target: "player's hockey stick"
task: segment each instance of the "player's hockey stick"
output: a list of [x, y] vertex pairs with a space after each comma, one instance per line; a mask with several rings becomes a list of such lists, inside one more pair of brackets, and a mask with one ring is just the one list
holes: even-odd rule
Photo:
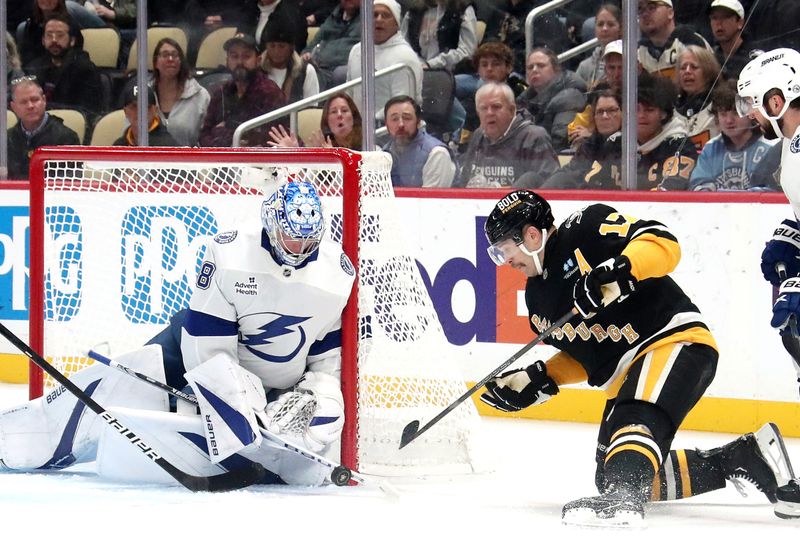
[[526, 353], [536, 345], [578, 314], [577, 310], [573, 308], [549, 327], [542, 332], [530, 342], [495, 369], [433, 418], [421, 428], [419, 420], [415, 420], [407, 424], [403, 430], [399, 448], [403, 448], [422, 434], [443, 418], [459, 405], [480, 389], [488, 382], [512, 364], [520, 357]]
[[[305, 458], [331, 469], [330, 479], [336, 486], [344, 486], [351, 480], [363, 485], [368, 486], [374, 482], [357, 472], [337, 463], [281, 437], [265, 428], [261, 427], [259, 432], [268, 440]], [[195, 396], [179, 390], [137, 371], [131, 369], [120, 362], [102, 355], [93, 350], [89, 350], [87, 354], [91, 359], [127, 374], [164, 391], [182, 400], [194, 405], [198, 404]], [[396, 497], [398, 492], [381, 481], [374, 484], [390, 496]]]
[[[798, 332], [797, 316], [791, 315], [789, 319], [789, 327], [788, 332], [783, 333], [781, 336], [784, 347], [792, 359], [798, 378], [798, 382], [800, 382], [800, 336]], [[775, 268], [781, 282], [785, 281], [788, 277], [784, 263], [779, 262]]]
[[0, 333], [4, 337], [38, 366], [47, 373], [110, 426], [124, 437], [145, 456], [152, 461], [177, 481], [188, 489], [195, 492], [201, 491], [218, 492], [240, 489], [261, 481], [266, 476], [266, 470], [254, 461], [252, 465], [218, 475], [205, 477], [191, 475], [182, 471], [166, 460], [144, 441], [141, 436], [124, 425], [98, 403], [78, 387], [0, 322]]

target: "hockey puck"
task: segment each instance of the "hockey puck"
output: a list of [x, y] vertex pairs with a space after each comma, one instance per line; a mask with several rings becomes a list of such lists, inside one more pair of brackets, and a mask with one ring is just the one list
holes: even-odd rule
[[351, 479], [352, 475], [350, 470], [343, 466], [338, 466], [331, 472], [331, 480], [335, 485], [340, 486], [344, 486], [348, 484]]

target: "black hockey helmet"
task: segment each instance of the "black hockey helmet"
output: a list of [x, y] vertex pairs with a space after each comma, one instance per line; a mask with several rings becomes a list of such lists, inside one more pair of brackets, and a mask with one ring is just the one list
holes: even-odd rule
[[511, 238], [517, 244], [522, 243], [522, 230], [525, 225], [532, 225], [542, 231], [546, 230], [554, 224], [554, 218], [549, 203], [543, 198], [534, 192], [527, 190], [515, 190], [498, 201], [485, 223], [485, 234], [490, 245], [494, 245], [504, 239]]

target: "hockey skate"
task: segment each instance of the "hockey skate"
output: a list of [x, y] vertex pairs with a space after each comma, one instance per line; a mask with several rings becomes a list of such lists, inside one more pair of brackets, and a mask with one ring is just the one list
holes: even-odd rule
[[779, 484], [788, 482], [791, 475], [786, 476], [788, 459], [779, 430], [775, 424], [767, 423], [757, 433], [748, 433], [719, 448], [697, 452], [708, 457], [718, 457], [726, 478], [731, 481], [742, 496], [747, 496], [744, 482], [749, 482], [766, 495], [770, 502], [775, 503], [777, 499], [776, 494]]
[[611, 486], [605, 493], [599, 496], [581, 498], [566, 504], [562, 510], [562, 522], [567, 525], [599, 527], [640, 527], [644, 525], [644, 496], [617, 489]]
[[785, 485], [781, 486], [777, 489], [777, 502], [774, 508], [775, 515], [781, 518], [787, 519], [800, 518], [800, 480], [793, 479]]

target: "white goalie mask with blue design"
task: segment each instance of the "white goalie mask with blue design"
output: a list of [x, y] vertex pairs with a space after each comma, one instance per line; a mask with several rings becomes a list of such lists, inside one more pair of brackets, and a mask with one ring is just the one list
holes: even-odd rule
[[295, 267], [302, 265], [318, 248], [325, 229], [325, 225], [321, 202], [313, 185], [307, 182], [289, 182], [282, 186], [263, 203], [261, 212], [262, 222], [276, 258], [283, 264]]

